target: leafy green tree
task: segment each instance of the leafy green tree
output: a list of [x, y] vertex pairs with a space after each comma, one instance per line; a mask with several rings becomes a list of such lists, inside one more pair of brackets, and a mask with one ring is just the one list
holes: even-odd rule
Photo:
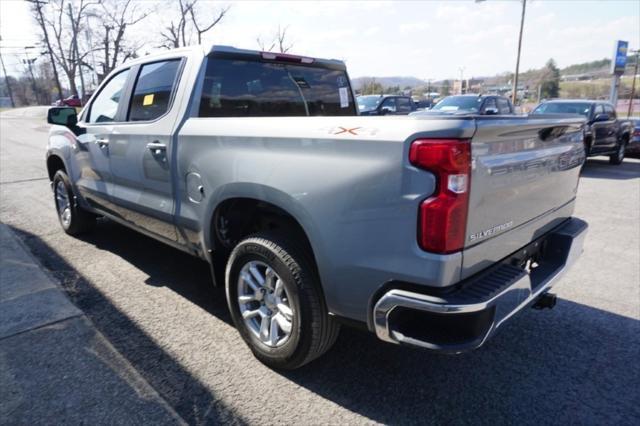
[[442, 83], [441, 94], [443, 96], [449, 96], [451, 88], [449, 80], [444, 80], [443, 85]]
[[560, 84], [560, 71], [553, 59], [549, 59], [546, 64], [543, 70], [540, 83], [540, 90], [541, 98], [547, 99], [552, 98], [556, 98], [559, 96]]

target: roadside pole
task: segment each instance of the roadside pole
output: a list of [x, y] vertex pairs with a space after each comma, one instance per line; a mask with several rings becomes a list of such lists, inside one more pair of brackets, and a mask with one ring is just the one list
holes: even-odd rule
[[614, 48], [615, 46], [613, 57], [611, 63], [611, 72], [612, 77], [610, 93], [610, 102], [616, 110], [618, 97], [618, 91], [620, 83], [620, 77], [624, 74], [626, 66], [628, 46], [628, 41], [616, 40]]
[[6, 70], [3, 59], [2, 60], [2, 56], [0, 53], [0, 61], [2, 68], [5, 80], [5, 84], [9, 95], [11, 106], [13, 108], [15, 108], [15, 104], [14, 100], [13, 95], [6, 71]]
[[517, 54], [516, 66], [513, 84], [512, 93], [512, 104], [516, 106], [519, 70], [521, 51], [524, 21], [525, 19], [526, 4], [526, 0], [522, 0], [522, 9], [519, 34]]

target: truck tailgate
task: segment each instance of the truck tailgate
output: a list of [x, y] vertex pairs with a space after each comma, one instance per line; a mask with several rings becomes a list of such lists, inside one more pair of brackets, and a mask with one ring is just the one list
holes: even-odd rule
[[582, 120], [578, 118], [551, 118], [547, 117], [538, 118], [516, 117], [485, 117], [476, 119], [477, 129], [473, 137], [471, 149], [472, 161], [471, 184], [465, 248], [463, 253], [462, 278], [466, 278], [516, 251], [570, 217], [572, 213], [577, 190], [580, 167], [585, 158], [582, 140]]

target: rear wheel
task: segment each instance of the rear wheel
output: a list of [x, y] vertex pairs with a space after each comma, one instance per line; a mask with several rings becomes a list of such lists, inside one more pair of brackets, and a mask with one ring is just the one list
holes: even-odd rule
[[308, 253], [294, 243], [272, 233], [261, 233], [244, 239], [234, 249], [230, 256], [226, 270], [226, 291], [228, 304], [235, 326], [256, 357], [271, 368], [295, 369], [320, 356], [331, 347], [338, 335], [339, 325], [328, 314], [315, 271]]
[[73, 191], [68, 177], [63, 170], [58, 170], [55, 174], [53, 180], [54, 201], [59, 221], [64, 231], [70, 235], [78, 235], [91, 229], [95, 226], [96, 216], [86, 211], [77, 205]]
[[611, 155], [609, 160], [610, 164], [615, 165], [619, 165], [623, 162], [625, 155], [626, 145], [626, 141], [621, 141], [617, 149], [615, 154]]

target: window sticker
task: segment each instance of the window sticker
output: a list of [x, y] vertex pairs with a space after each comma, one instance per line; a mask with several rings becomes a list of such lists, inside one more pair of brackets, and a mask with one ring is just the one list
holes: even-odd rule
[[339, 88], [340, 106], [341, 108], [345, 108], [349, 107], [349, 102], [348, 89], [345, 87], [341, 87]]
[[154, 100], [154, 94], [148, 94], [150, 95], [145, 95], [143, 99], [143, 106], [145, 106], [152, 105]]

